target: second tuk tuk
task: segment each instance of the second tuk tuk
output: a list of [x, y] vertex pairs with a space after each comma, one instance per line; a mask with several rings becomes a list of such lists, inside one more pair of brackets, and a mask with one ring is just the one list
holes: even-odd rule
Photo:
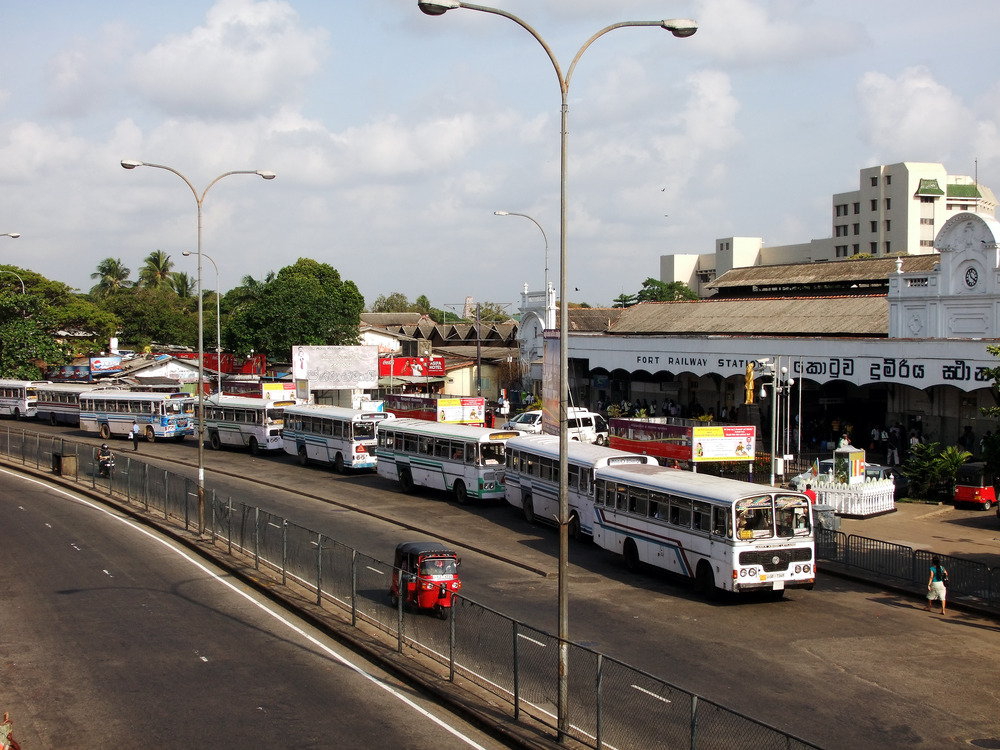
[[399, 606], [400, 597], [405, 605], [421, 610], [431, 610], [442, 619], [446, 619], [451, 608], [454, 595], [462, 588], [458, 572], [460, 558], [456, 552], [437, 542], [418, 541], [401, 543], [396, 547], [392, 579], [389, 595], [392, 606]]
[[997, 478], [992, 472], [988, 470], [984, 462], [970, 462], [959, 467], [957, 471], [953, 498], [956, 505], [963, 504], [974, 504], [985, 510], [989, 510], [996, 502], [996, 492]]

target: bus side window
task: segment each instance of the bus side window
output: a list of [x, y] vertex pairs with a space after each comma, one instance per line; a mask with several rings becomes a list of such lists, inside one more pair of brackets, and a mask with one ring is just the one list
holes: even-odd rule
[[731, 536], [731, 518], [727, 508], [717, 507], [713, 507], [713, 520], [712, 533], [716, 535], [728, 538]]
[[616, 499], [615, 506], [617, 510], [625, 511], [627, 507], [627, 487], [623, 485], [616, 487]]
[[568, 476], [568, 485], [569, 489], [574, 490], [578, 488], [580, 472], [579, 468], [575, 466], [570, 466]]
[[648, 517], [656, 519], [660, 518], [659, 505], [656, 501], [650, 501], [648, 505]]
[[595, 484], [594, 501], [595, 505], [604, 505], [604, 483], [599, 481]]

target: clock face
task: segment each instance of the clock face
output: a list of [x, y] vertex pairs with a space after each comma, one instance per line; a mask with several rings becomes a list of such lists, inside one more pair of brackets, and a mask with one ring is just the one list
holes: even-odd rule
[[971, 288], [975, 286], [978, 282], [978, 271], [974, 268], [968, 268], [965, 274], [965, 282], [967, 286]]

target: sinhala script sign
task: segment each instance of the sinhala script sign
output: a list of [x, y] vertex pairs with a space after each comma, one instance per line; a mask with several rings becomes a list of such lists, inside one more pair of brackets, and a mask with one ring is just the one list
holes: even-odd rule
[[293, 378], [297, 380], [307, 380], [311, 391], [321, 390], [377, 388], [378, 370], [378, 346], [296, 346], [293, 350]]

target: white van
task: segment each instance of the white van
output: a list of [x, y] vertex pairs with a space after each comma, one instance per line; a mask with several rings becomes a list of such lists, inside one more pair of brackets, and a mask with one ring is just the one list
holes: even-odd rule
[[[606, 420], [599, 414], [590, 412], [585, 409], [571, 406], [568, 410], [568, 417], [567, 428], [570, 439], [601, 445], [608, 445], [608, 426]], [[502, 425], [503, 429], [516, 429], [531, 434], [540, 434], [542, 430], [542, 410], [532, 410], [520, 414]]]

